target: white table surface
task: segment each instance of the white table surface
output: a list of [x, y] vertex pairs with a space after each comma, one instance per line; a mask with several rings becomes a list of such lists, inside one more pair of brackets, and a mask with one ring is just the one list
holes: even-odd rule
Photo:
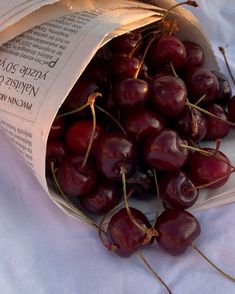
[[[139, 294], [166, 293], [165, 289], [153, 277], [135, 254], [129, 259], [121, 258], [105, 250], [93, 228], [64, 214], [47, 196], [21, 158], [7, 140], [4, 135], [0, 134], [0, 263], [0, 294], [7, 294], [121, 294]], [[227, 280], [211, 268], [206, 262], [190, 249], [181, 257], [170, 257], [157, 248], [144, 251], [145, 256], [171, 289], [173, 293], [182, 294], [230, 294], [235, 293], [235, 284]], [[195, 213], [201, 224], [202, 232], [196, 243], [208, 256], [225, 270], [235, 276], [235, 203], [224, 206]], [[200, 19], [212, 42], [220, 63], [223, 72], [227, 73], [217, 48], [221, 45], [229, 45], [226, 52], [235, 73], [235, 0], [199, 0], [200, 8], [193, 11]]]

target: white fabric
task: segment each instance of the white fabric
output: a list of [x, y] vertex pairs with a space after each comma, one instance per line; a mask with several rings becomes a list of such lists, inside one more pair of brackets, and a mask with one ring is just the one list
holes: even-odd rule
[[[166, 293], [165, 289], [149, 272], [136, 255], [126, 259], [120, 258], [105, 250], [99, 239], [96, 230], [66, 215], [51, 202], [25, 164], [5, 137], [1, 133], [0, 144], [0, 277], [0, 294], [9, 294], [121, 294]], [[200, 257], [190, 249], [183, 256], [177, 257], [169, 256], [156, 247], [143, 251], [146, 257], [154, 268], [171, 288], [173, 293], [182, 294], [195, 294], [199, 293], [208, 294], [230, 294], [235, 293], [235, 284], [227, 280], [215, 271]], [[223, 207], [202, 211], [195, 213], [202, 225], [202, 233], [196, 243], [205, 253], [223, 269], [235, 276], [235, 236], [234, 232], [235, 222], [235, 203]], [[234, 0], [200, 0], [200, 8], [192, 10], [200, 19], [212, 42], [220, 63], [223, 72], [227, 73], [222, 61], [221, 55], [216, 48], [220, 45], [229, 45], [226, 49], [228, 57], [235, 73], [235, 33], [234, 29], [235, 5]]]

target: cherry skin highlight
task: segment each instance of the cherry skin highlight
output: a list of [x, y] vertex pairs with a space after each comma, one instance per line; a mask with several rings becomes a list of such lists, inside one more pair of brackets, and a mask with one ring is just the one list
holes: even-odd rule
[[184, 210], [176, 209], [167, 209], [159, 216], [156, 222], [155, 228], [159, 234], [156, 239], [160, 247], [164, 250], [171, 255], [180, 255], [184, 253], [187, 249], [190, 244], [199, 236], [201, 231], [199, 222], [197, 220], [193, 215], [188, 212]]
[[185, 209], [191, 207], [196, 201], [198, 197], [198, 191], [195, 187], [193, 183], [183, 172], [179, 171], [178, 172], [174, 172], [165, 174], [160, 180], [159, 185], [160, 197], [166, 205], [168, 207], [174, 208]]
[[161, 131], [162, 132], [152, 134], [144, 143], [143, 154], [144, 161], [151, 167], [159, 171], [174, 171], [179, 169], [185, 164], [188, 157], [188, 152], [187, 148], [181, 146], [184, 142], [178, 135], [175, 131], [166, 129]]
[[[115, 245], [117, 250], [113, 251], [118, 255], [122, 257], [128, 257], [134, 253], [137, 250], [142, 247], [146, 237], [146, 233], [136, 226], [131, 220], [127, 212], [126, 208], [123, 208], [113, 215], [108, 225], [107, 234], [111, 245]], [[135, 219], [138, 224], [142, 226], [146, 229], [151, 227], [149, 222], [145, 215], [137, 209], [130, 207], [130, 210]]]
[[68, 157], [62, 162], [58, 168], [57, 175], [57, 179], [60, 187], [65, 194], [69, 197], [77, 196], [77, 197], [87, 193], [94, 188], [97, 181], [97, 175], [96, 171], [93, 166], [88, 163], [86, 163], [85, 167], [82, 167], [83, 160], [83, 156], [72, 155]]
[[215, 150], [211, 148], [202, 148], [202, 150], [208, 152], [212, 154], [215, 153], [214, 155], [210, 156], [203, 155], [202, 153], [196, 152], [192, 153], [188, 162], [188, 169], [190, 177], [194, 184], [198, 186], [201, 185], [206, 185], [207, 188], [210, 189], [218, 188], [224, 185], [228, 180], [232, 171], [232, 167], [230, 165], [230, 161], [226, 155], [220, 151], [215, 152]]
[[125, 173], [127, 177], [131, 175], [134, 171], [136, 159], [136, 149], [134, 145], [133, 141], [127, 138], [121, 133], [110, 133], [103, 135], [101, 139], [98, 142], [97, 147], [95, 152], [95, 156], [96, 164], [97, 168], [102, 175], [111, 180], [116, 180], [121, 179], [121, 173], [120, 175], [121, 168], [125, 169]]

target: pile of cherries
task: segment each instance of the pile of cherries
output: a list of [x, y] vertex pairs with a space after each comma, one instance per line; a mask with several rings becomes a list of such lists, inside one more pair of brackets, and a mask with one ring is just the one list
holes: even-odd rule
[[[140, 248], [150, 245], [156, 240], [160, 247], [173, 255], [181, 255], [200, 233], [200, 225], [196, 218], [186, 210], [197, 201], [200, 189], [207, 188], [212, 189], [220, 187], [225, 184], [234, 169], [228, 157], [219, 150], [220, 141], [228, 134], [235, 121], [235, 97], [232, 98], [231, 88], [227, 79], [222, 73], [209, 70], [203, 66], [205, 56], [202, 48], [196, 43], [178, 39], [172, 31], [160, 29], [162, 24], [155, 26], [151, 25], [125, 34], [114, 39], [95, 55], [73, 88], [59, 111], [51, 129], [47, 145], [46, 170], [48, 181], [78, 208], [90, 216], [99, 215], [110, 215], [106, 229], [100, 228], [103, 244], [121, 257], [127, 257]], [[151, 224], [147, 217], [138, 209], [128, 206], [127, 197], [134, 197], [145, 201], [159, 194], [165, 210]], [[199, 147], [201, 141], [215, 141], [215, 148]], [[124, 208], [119, 204], [125, 202]]]

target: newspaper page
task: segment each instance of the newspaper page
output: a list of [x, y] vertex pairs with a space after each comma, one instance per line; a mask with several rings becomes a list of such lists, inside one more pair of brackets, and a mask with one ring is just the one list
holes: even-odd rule
[[[56, 13], [63, 16], [53, 18], [49, 21], [32, 28], [8, 42], [3, 44], [0, 48], [0, 127], [21, 154], [32, 171], [45, 190], [51, 195], [48, 189], [45, 174], [45, 160], [47, 140], [51, 125], [60, 107], [77, 80], [99, 48], [111, 39], [116, 36], [160, 19], [162, 15], [156, 7], [134, 1], [120, 1], [116, 4], [109, 1], [95, 1], [96, 5], [86, 0], [74, 3], [70, 12], [60, 7]], [[222, 188], [212, 192], [204, 192], [194, 209], [214, 206], [231, 200], [231, 194], [235, 186], [235, 180], [232, 176], [230, 182]], [[188, 35], [195, 31], [197, 37], [207, 47], [207, 54], [214, 57], [213, 53], [203, 34], [191, 23], [179, 17], [180, 21], [185, 27]], [[52, 196], [69, 215], [77, 216], [72, 207], [58, 196]], [[214, 70], [218, 64], [213, 62]], [[226, 147], [231, 148], [228, 141]], [[230, 137], [227, 141], [235, 139]]]

